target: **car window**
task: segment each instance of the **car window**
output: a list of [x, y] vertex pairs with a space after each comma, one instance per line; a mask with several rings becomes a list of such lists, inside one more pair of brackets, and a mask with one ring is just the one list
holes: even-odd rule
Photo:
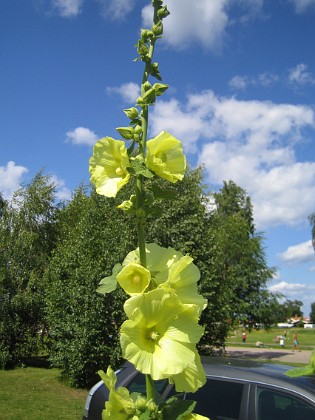
[[[128, 388], [130, 392], [137, 392], [142, 394], [146, 394], [146, 382], [145, 375], [138, 373], [139, 374], [135, 375], [128, 385]], [[162, 379], [164, 380], [160, 380], [154, 381], [155, 389], [159, 394], [162, 394], [168, 384], [168, 379]]]
[[315, 408], [310, 404], [293, 395], [282, 392], [261, 387], [257, 387], [257, 420], [315, 420]]
[[186, 399], [189, 399], [197, 401], [194, 412], [202, 415], [210, 417], [211, 420], [238, 420], [240, 415], [240, 409], [244, 385], [236, 382], [229, 382], [221, 380], [207, 379], [206, 384], [195, 393], [186, 395]]

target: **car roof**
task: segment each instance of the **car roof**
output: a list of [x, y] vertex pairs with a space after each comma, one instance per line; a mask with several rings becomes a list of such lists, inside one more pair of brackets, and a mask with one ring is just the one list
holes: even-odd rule
[[207, 378], [215, 378], [219, 377], [258, 383], [262, 384], [273, 385], [279, 387], [290, 389], [293, 391], [298, 391], [302, 388], [310, 395], [314, 398], [315, 396], [315, 375], [305, 375], [297, 377], [290, 377], [286, 375], [287, 371], [294, 368], [291, 366], [278, 364], [266, 363], [242, 359], [225, 358], [217, 357], [202, 357], [201, 359]]

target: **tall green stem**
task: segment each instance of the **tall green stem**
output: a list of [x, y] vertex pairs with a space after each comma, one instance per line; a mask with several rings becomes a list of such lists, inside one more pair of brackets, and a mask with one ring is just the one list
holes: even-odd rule
[[[137, 217], [138, 239], [140, 262], [142, 266], [147, 267], [146, 258], [146, 235], [145, 228], [146, 224], [145, 205], [145, 197], [144, 180], [142, 175], [138, 175], [136, 183], [136, 197]], [[148, 105], [144, 105], [141, 113], [142, 133], [140, 145], [140, 153], [145, 160], [148, 126], [148, 119], [149, 115], [148, 110]], [[151, 43], [142, 79], [141, 90], [141, 95], [145, 95], [145, 85], [148, 81], [152, 59], [154, 51], [155, 39]], [[147, 399], [155, 400], [155, 389], [153, 380], [151, 375], [146, 375], [146, 387]], [[156, 19], [156, 7], [155, 9], [154, 15]]]

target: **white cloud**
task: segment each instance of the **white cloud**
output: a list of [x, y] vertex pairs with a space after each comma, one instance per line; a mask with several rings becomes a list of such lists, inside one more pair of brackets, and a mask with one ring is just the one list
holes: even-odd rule
[[222, 185], [222, 181], [231, 179], [247, 191], [253, 201], [256, 226], [260, 229], [281, 224], [292, 225], [307, 221], [307, 215], [313, 212], [315, 207], [315, 162], [297, 162], [295, 147], [301, 140], [304, 128], [309, 127], [314, 130], [315, 120], [314, 112], [310, 107], [257, 101], [241, 101], [234, 98], [217, 97], [212, 91], [206, 91], [199, 94], [190, 95], [184, 105], [173, 99], [167, 102], [159, 101], [153, 111], [151, 118], [153, 134], [156, 134], [163, 129], [170, 132], [183, 141], [186, 152], [199, 154], [197, 163], [205, 165], [210, 185]]
[[291, 3], [293, 3], [296, 12], [300, 14], [305, 12], [311, 8], [313, 8], [315, 5], [315, 0], [291, 0]]
[[[201, 43], [202, 46], [208, 49], [216, 51], [221, 49], [227, 34], [229, 27], [239, 23], [245, 22], [259, 15], [263, 7], [264, 0], [200, 0], [196, 1], [186, 0], [168, 0], [167, 6], [171, 14], [167, 18], [164, 22], [165, 42], [171, 46], [180, 49], [184, 48], [195, 42]], [[149, 5], [142, 9], [143, 26], [150, 27], [152, 20], [152, 7]], [[237, 13], [237, 17], [233, 16]]]
[[237, 90], [245, 90], [250, 82], [250, 81], [247, 76], [244, 76], [236, 75], [229, 81], [229, 85], [232, 89]]
[[76, 16], [81, 13], [82, 8], [83, 0], [52, 0], [52, 4], [53, 6], [62, 17], [72, 17]]
[[249, 86], [258, 86], [269, 87], [273, 85], [277, 82], [278, 82], [279, 78], [278, 76], [272, 73], [268, 72], [264, 72], [264, 73], [259, 74], [255, 77], [251, 77], [238, 75], [233, 76], [229, 82], [230, 89], [231, 88], [235, 90], [244, 90]]
[[285, 294], [293, 295], [298, 294], [305, 291], [306, 285], [301, 283], [289, 283], [285, 281], [282, 281], [269, 287], [270, 292], [279, 292]]
[[22, 166], [18, 165], [13, 161], [9, 161], [6, 166], [0, 166], [0, 191], [4, 198], [7, 200], [11, 199], [14, 191], [21, 187], [21, 183], [24, 175], [28, 172], [28, 169]]
[[315, 83], [315, 79], [312, 74], [308, 71], [308, 66], [302, 63], [298, 65], [294, 68], [290, 69], [289, 74], [289, 79], [290, 83], [295, 83], [299, 85], [314, 85]]
[[79, 145], [83, 144], [84, 145], [93, 146], [96, 142], [98, 139], [97, 135], [94, 132], [87, 128], [83, 127], [78, 127], [73, 130], [66, 133], [67, 138], [67, 142], [68, 141], [75, 145]]
[[136, 0], [98, 0], [101, 6], [102, 12], [103, 17], [108, 17], [114, 20], [122, 20], [133, 10]]
[[137, 101], [136, 100], [140, 95], [140, 86], [137, 84], [133, 82], [129, 82], [129, 83], [122, 84], [121, 86], [117, 87], [107, 87], [106, 89], [107, 93], [112, 94], [112, 93], [120, 95], [125, 102], [129, 104], [133, 104]]
[[[201, 43], [204, 47], [215, 50], [221, 47], [229, 20], [227, 12], [227, 7], [229, 4], [229, 0], [199, 0], [193, 2], [189, 0], [169, 0], [166, 5], [171, 13], [164, 22], [165, 41], [173, 47], [184, 48], [192, 42], [197, 41]], [[142, 15], [145, 27], [151, 25], [152, 19], [152, 6], [147, 6], [142, 10]]]
[[282, 260], [289, 263], [299, 263], [310, 262], [315, 261], [315, 255], [311, 240], [292, 246], [288, 247], [288, 249], [284, 252], [279, 255]]
[[56, 199], [63, 201], [66, 200], [70, 200], [72, 196], [72, 194], [70, 190], [66, 187], [65, 183], [66, 182], [55, 175], [51, 175], [50, 179], [56, 186]]

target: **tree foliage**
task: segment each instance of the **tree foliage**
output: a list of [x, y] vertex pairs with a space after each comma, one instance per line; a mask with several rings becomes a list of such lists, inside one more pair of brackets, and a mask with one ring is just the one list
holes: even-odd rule
[[39, 332], [44, 328], [44, 295], [45, 289], [42, 280], [42, 274], [48, 264], [51, 252], [55, 245], [56, 233], [56, 222], [58, 210], [54, 203], [55, 187], [48, 177], [40, 171], [29, 184], [16, 191], [10, 204], [4, 202], [0, 224], [0, 360], [2, 368], [13, 366], [23, 358], [37, 352], [39, 344]]
[[310, 318], [312, 323], [315, 324], [315, 302], [313, 302], [312, 304], [311, 302], [311, 307]]
[[117, 261], [122, 261], [127, 252], [135, 247], [135, 229], [127, 222], [128, 218], [125, 213], [116, 208], [118, 201], [105, 199], [94, 192], [90, 194], [82, 187], [76, 190], [72, 201], [61, 210], [58, 243], [45, 276], [47, 287], [46, 309], [50, 340], [50, 358], [54, 366], [59, 366], [74, 386], [89, 386], [97, 381], [97, 371], [110, 364], [116, 368], [120, 357], [117, 331], [123, 319], [122, 303], [123, 299], [122, 291], [118, 290], [104, 297], [96, 293], [97, 285], [102, 278], [110, 275], [113, 267]]

